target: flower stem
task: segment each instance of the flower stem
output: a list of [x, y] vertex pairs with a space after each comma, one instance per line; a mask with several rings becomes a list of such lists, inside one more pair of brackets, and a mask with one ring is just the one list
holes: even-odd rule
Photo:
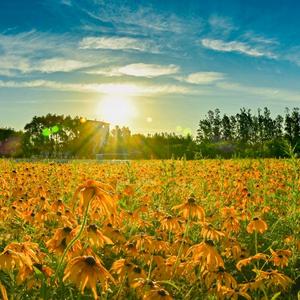
[[78, 233], [70, 242], [65, 249], [58, 265], [55, 272], [54, 279], [58, 276], [64, 260], [68, 252], [75, 243], [80, 237], [85, 227], [85, 223], [86, 225], [88, 215], [89, 207], [91, 201], [89, 201], [87, 205], [86, 209], [84, 213], [83, 221], [81, 225], [80, 229]]
[[179, 263], [179, 260], [181, 256], [183, 249], [183, 245], [186, 237], [188, 233], [190, 222], [190, 218], [189, 216], [186, 226], [185, 231], [183, 237], [178, 253], [175, 264], [174, 264], [172, 277], [176, 275], [175, 274], [177, 267]]

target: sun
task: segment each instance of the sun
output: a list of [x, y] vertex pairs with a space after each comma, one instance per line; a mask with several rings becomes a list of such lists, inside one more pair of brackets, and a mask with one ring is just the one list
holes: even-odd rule
[[136, 108], [133, 103], [132, 99], [128, 96], [125, 96], [113, 94], [111, 95], [107, 95], [103, 97], [99, 104], [98, 112], [102, 120], [108, 122], [113, 125], [118, 125], [122, 126], [127, 125], [136, 114]]

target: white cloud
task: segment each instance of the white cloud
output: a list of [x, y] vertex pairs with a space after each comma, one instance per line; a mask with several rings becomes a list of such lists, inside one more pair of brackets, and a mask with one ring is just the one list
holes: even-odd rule
[[217, 39], [202, 39], [201, 42], [204, 47], [210, 49], [217, 51], [226, 52], [236, 52], [244, 54], [255, 57], [261, 57], [265, 56], [266, 57], [275, 59], [277, 56], [271, 52], [257, 47], [253, 47], [244, 42], [234, 41], [227, 42]]
[[138, 32], [142, 34], [167, 32], [179, 34], [187, 31], [196, 25], [199, 30], [202, 25], [201, 19], [197, 17], [197, 20], [191, 19], [188, 23], [186, 20], [179, 17], [175, 14], [165, 13], [167, 14], [158, 13], [151, 8], [151, 6], [140, 6], [136, 9], [132, 9], [125, 5], [117, 5], [112, 2], [106, 1], [104, 5], [100, 5], [97, 9], [92, 10], [82, 9], [88, 16], [94, 19], [99, 20], [102, 22], [110, 22], [114, 24], [114, 29], [119, 32], [129, 32], [134, 33]]
[[54, 72], [68, 72], [72, 71], [93, 65], [92, 58], [87, 61], [82, 61], [80, 53], [75, 51], [74, 50], [76, 44], [70, 36], [41, 33], [34, 31], [20, 33], [7, 35], [0, 34], [0, 47], [2, 51], [2, 55], [0, 57], [0, 74], [8, 76], [18, 75], [18, 73], [25, 74], [33, 72], [53, 73]]
[[149, 64], [141, 63], [133, 63], [135, 64], [124, 65], [126, 66], [106, 68], [86, 70], [85, 73], [90, 74], [107, 76], [107, 77], [127, 75], [137, 77], [141, 77], [152, 78], [161, 76], [174, 74], [178, 72], [180, 68], [177, 66], [172, 64], [168, 65]]
[[250, 41], [261, 44], [270, 45], [277, 45], [280, 43], [274, 38], [268, 38], [262, 35], [254, 33], [253, 31], [247, 31], [241, 36], [244, 38]]
[[24, 74], [35, 72], [47, 73], [62, 72], [69, 72], [92, 66], [92, 63], [69, 59], [57, 57], [36, 61], [32, 59], [31, 60], [23, 57], [7, 55], [0, 58], [0, 74], [7, 76], [13, 76], [17, 75], [17, 72]]
[[61, 0], [61, 4], [67, 5], [68, 6], [72, 6], [72, 1], [70, 0]]
[[177, 73], [179, 71], [179, 67], [173, 64], [169, 65], [146, 64], [143, 63], [138, 63], [134, 64], [130, 64], [119, 68], [118, 71], [122, 74], [139, 77], [146, 77], [150, 78], [155, 77]]
[[232, 22], [229, 18], [217, 15], [213, 15], [209, 18], [208, 22], [214, 32], [219, 32], [223, 34], [228, 34], [233, 31], [239, 29], [235, 26], [234, 26]]
[[140, 39], [127, 37], [85, 37], [80, 41], [79, 46], [80, 49], [99, 49], [122, 50], [126, 50], [147, 51], [158, 51], [158, 47], [154, 46], [151, 41], [147, 40]]
[[5, 88], [40, 88], [51, 89], [61, 91], [71, 91], [82, 92], [86, 93], [95, 92], [105, 94], [118, 94], [136, 96], [149, 96], [153, 95], [174, 94], [189, 94], [190, 92], [186, 87], [175, 85], [138, 85], [130, 83], [106, 83], [102, 84], [94, 83], [87, 83], [83, 84], [77, 83], [65, 83], [54, 81], [43, 80], [23, 81], [6, 81], [0, 80], [0, 87]]
[[225, 74], [217, 72], [197, 72], [195, 73], [189, 74], [188, 76], [184, 77], [176, 77], [178, 80], [193, 84], [211, 84], [217, 81], [222, 80], [225, 78]]
[[91, 66], [91, 63], [76, 60], [60, 58], [52, 58], [50, 59], [46, 59], [41, 61], [33, 66], [32, 67], [30, 71], [37, 71], [45, 73], [62, 72], [69, 72]]

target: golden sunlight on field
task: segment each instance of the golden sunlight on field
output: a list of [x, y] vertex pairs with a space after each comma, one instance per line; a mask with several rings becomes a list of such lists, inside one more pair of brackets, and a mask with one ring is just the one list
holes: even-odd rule
[[57, 163], [0, 161], [0, 293], [3, 299], [153, 299], [276, 299], [296, 299], [299, 286], [299, 253], [300, 249], [299, 202], [299, 163], [294, 160], [222, 160], [183, 161], [138, 161], [119, 164], [84, 162]]

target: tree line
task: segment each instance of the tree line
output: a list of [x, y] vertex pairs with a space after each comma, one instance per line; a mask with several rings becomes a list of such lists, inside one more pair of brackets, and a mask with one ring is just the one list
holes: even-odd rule
[[244, 157], [282, 157], [286, 156], [286, 144], [291, 145], [296, 153], [300, 153], [300, 115], [299, 108], [290, 109], [286, 108], [284, 116], [280, 115], [272, 117], [269, 109], [265, 107], [264, 109], [258, 109], [257, 114], [252, 114], [251, 109], [242, 108], [238, 114], [228, 116], [226, 113], [221, 116], [219, 108], [214, 111], [210, 110], [204, 118], [200, 120], [196, 138], [200, 155], [207, 157], [214, 157], [218, 156], [225, 157], [231, 157], [235, 156]]
[[101, 153], [104, 158], [157, 159], [182, 158], [190, 159], [222, 157], [226, 158], [237, 157], [286, 157], [286, 144], [291, 145], [296, 153], [300, 153], [300, 108], [286, 109], [284, 115], [272, 116], [269, 108], [259, 109], [255, 115], [250, 109], [242, 108], [236, 115], [221, 114], [220, 109], [210, 110], [204, 118], [200, 119], [196, 137], [180, 135], [173, 133], [158, 133], [150, 135], [138, 134], [132, 134], [129, 128], [117, 126], [109, 131], [106, 124], [78, 117], [50, 114], [43, 116], [36, 116], [25, 126], [23, 131], [16, 131], [10, 128], [0, 128], [0, 156], [5, 157], [69, 158], [95, 158], [95, 155]]

